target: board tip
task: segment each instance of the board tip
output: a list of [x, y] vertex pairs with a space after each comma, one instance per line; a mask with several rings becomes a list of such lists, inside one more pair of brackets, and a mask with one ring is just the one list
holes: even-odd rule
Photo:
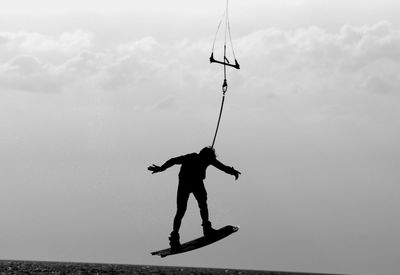
[[229, 225], [224, 228], [230, 228], [233, 232], [237, 232], [240, 228], [240, 226], [238, 225]]

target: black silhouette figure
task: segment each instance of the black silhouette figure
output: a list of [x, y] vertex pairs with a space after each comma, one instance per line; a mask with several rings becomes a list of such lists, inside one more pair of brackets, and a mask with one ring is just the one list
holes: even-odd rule
[[206, 177], [206, 170], [209, 165], [212, 165], [220, 170], [232, 175], [237, 179], [241, 173], [233, 168], [225, 165], [217, 160], [215, 150], [211, 147], [205, 147], [198, 153], [192, 153], [170, 159], [161, 166], [153, 165], [147, 168], [154, 173], [161, 172], [176, 164], [180, 164], [181, 168], [179, 174], [179, 182], [177, 194], [177, 210], [173, 224], [173, 230], [169, 238], [171, 249], [177, 249], [181, 246], [179, 238], [179, 231], [182, 219], [186, 211], [189, 196], [192, 192], [197, 201], [202, 219], [203, 232], [206, 237], [211, 235], [216, 231], [212, 227], [209, 217], [207, 202], [207, 193], [203, 181]]

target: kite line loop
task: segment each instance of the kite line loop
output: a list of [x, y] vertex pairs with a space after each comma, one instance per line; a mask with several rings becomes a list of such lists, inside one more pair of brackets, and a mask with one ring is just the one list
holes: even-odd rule
[[[232, 40], [228, 12], [228, 0], [226, 2], [226, 8], [224, 13], [218, 25], [212, 47], [210, 59], [210, 63], [215, 63], [223, 65], [223, 69], [224, 77], [222, 87], [222, 98], [220, 110], [216, 128], [211, 148], [213, 148], [215, 143], [218, 132], [223, 110], [225, 99], [225, 95], [228, 89], [227, 76], [227, 67], [232, 67], [236, 69], [240, 69], [240, 66], [235, 56]], [[223, 57], [222, 61], [214, 58], [214, 51], [215, 45], [220, 28], [223, 22], [225, 26], [223, 52]], [[236, 63], [230, 63], [227, 57], [227, 42], [229, 42], [231, 51], [233, 57]], [[228, 40], [229, 37], [229, 41]]]

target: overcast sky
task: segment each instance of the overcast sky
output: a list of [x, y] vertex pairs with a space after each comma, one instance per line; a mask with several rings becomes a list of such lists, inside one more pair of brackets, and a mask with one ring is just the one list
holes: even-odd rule
[[[236, 55], [242, 70], [228, 70], [229, 89], [216, 148], [220, 160], [243, 172], [239, 181], [210, 167], [206, 181], [211, 219], [216, 228], [229, 224], [240, 225], [240, 231], [227, 239], [197, 251], [160, 260], [148, 253], [167, 246], [175, 209], [178, 166], [154, 176], [145, 169], [151, 163], [161, 164], [171, 157], [197, 151], [211, 143], [221, 98], [222, 68], [208, 62], [215, 31], [225, 7], [225, 1], [161, 0], [139, 1], [86, 1], [16, 0], [0, 2], [0, 259], [20, 259], [218, 267], [368, 274], [396, 274], [400, 269], [398, 258], [400, 254], [400, 145], [400, 2], [394, 0], [348, 1], [306, 0], [230, 0], [230, 23]], [[181, 230], [181, 239], [188, 240], [201, 234], [201, 222], [196, 203], [192, 197]], [[222, 48], [217, 46], [216, 53], [221, 54]]]

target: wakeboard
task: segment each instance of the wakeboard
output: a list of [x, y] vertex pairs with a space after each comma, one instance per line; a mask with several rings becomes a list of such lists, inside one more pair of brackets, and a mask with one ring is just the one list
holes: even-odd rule
[[239, 227], [230, 225], [228, 225], [219, 229], [214, 233], [210, 236], [203, 236], [194, 240], [183, 243], [180, 248], [174, 249], [169, 248], [157, 251], [151, 252], [151, 254], [159, 256], [163, 258], [170, 255], [178, 254], [186, 252], [197, 249], [209, 245], [222, 239], [230, 235], [239, 230]]

